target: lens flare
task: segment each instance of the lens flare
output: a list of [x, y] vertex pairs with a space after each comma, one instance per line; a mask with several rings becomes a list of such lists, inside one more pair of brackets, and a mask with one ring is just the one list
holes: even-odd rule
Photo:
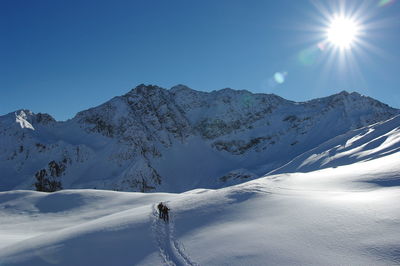
[[313, 46], [299, 52], [298, 57], [299, 62], [303, 65], [306, 66], [310, 66], [314, 65], [317, 61], [320, 54], [321, 50], [322, 49], [317, 46]]
[[395, 0], [380, 0], [378, 4], [379, 7], [381, 7], [389, 5], [395, 2]]
[[317, 48], [318, 47], [320, 51], [324, 51], [326, 48], [326, 46], [324, 42], [320, 42], [317, 44]]
[[287, 78], [288, 74], [288, 72], [284, 71], [280, 72], [276, 72], [266, 80], [266, 86], [271, 89], [275, 89], [276, 88], [285, 82]]
[[274, 75], [274, 79], [276, 83], [281, 84], [285, 82], [285, 80], [287, 73], [285, 72], [276, 72]]

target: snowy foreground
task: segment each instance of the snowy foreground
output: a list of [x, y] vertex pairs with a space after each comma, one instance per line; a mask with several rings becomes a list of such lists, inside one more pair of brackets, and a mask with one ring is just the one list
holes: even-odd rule
[[[173, 265], [400, 265], [400, 176], [399, 151], [376, 159], [312, 172], [272, 175], [239, 185], [217, 190], [207, 190], [199, 189], [179, 194], [156, 193], [150, 194], [88, 190], [67, 190], [51, 194], [25, 191], [0, 192], [0, 265]], [[161, 201], [167, 202], [172, 210], [170, 223], [166, 224], [157, 218], [154, 205]]]

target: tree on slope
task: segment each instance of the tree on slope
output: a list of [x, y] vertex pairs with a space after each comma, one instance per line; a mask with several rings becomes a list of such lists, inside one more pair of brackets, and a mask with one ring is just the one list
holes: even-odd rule
[[48, 192], [54, 192], [62, 189], [62, 184], [60, 180], [61, 175], [62, 175], [65, 170], [65, 166], [61, 163], [60, 164], [54, 161], [51, 161], [48, 165], [48, 169], [42, 169], [37, 172], [36, 172], [35, 176], [36, 180], [35, 184], [34, 184], [37, 191]]

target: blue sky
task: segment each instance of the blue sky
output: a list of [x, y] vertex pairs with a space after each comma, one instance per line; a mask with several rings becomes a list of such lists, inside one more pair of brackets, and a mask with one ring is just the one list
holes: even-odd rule
[[[342, 1], [273, 0], [201, 0], [134, 0], [130, 1], [72, 0], [0, 0], [0, 115], [23, 108], [38, 112], [47, 112], [59, 120], [71, 118], [79, 111], [95, 106], [124, 93], [141, 83], [158, 85], [167, 88], [177, 84], [184, 84], [194, 89], [208, 91], [229, 87], [235, 89], [246, 89], [253, 92], [274, 93], [290, 100], [301, 101], [330, 95], [344, 90], [355, 91], [375, 98], [400, 109], [400, 0]], [[356, 13], [363, 27], [362, 44], [341, 52], [335, 52], [331, 46], [320, 50], [318, 44], [325, 39], [324, 29], [329, 15], [338, 11], [340, 5], [345, 13]]]

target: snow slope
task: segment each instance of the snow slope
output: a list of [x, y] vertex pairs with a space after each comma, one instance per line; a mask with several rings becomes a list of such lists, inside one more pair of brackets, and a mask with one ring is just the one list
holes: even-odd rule
[[[198, 189], [179, 194], [161, 193], [114, 192], [97, 190], [66, 190], [50, 194], [28, 191], [0, 192], [0, 265], [149, 265], [400, 265], [400, 209], [397, 204], [400, 200], [400, 152], [396, 151], [348, 165], [305, 173], [288, 173], [268, 176], [235, 186], [215, 190]], [[158, 220], [154, 205], [161, 201], [166, 202], [172, 210], [170, 224]]]
[[20, 189], [34, 189], [35, 174], [42, 173], [60, 181], [64, 188], [91, 188], [130, 191], [148, 191], [181, 192], [196, 188], [218, 188], [251, 180], [285, 164], [297, 156], [304, 153], [337, 136], [351, 130], [389, 119], [400, 111], [375, 100], [356, 93], [343, 92], [328, 97], [300, 103], [289, 101], [272, 94], [254, 94], [249, 92], [226, 89], [207, 93], [193, 90], [183, 85], [176, 86], [168, 90], [155, 86], [140, 85], [124, 95], [116, 97], [101, 105], [78, 113], [73, 119], [63, 122], [57, 122], [50, 115], [33, 113], [28, 110], [20, 110], [0, 117], [0, 191]]
[[400, 150], [400, 116], [396, 116], [386, 121], [381, 122], [359, 129], [350, 131], [342, 135], [340, 135], [324, 143], [313, 149], [302, 154], [283, 166], [270, 172], [269, 174], [285, 173], [292, 172], [307, 172], [330, 167], [335, 167], [373, 159], [399, 152]]

